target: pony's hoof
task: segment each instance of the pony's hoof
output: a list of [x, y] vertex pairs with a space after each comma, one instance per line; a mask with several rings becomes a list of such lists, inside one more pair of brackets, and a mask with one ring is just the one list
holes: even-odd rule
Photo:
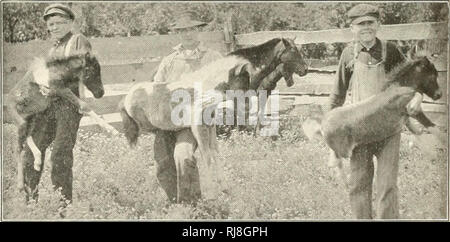
[[42, 161], [39, 159], [38, 159], [34, 161], [34, 170], [39, 171], [41, 170]]
[[39, 171], [41, 170], [41, 167], [42, 163], [40, 162], [35, 162], [34, 165], [34, 170]]

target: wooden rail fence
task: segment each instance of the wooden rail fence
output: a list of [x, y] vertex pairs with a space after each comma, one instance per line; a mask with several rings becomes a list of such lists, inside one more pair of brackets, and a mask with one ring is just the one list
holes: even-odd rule
[[[159, 36], [104, 38], [96, 38], [90, 39], [94, 50], [102, 66], [102, 77], [105, 87], [105, 96], [97, 101], [87, 92], [88, 99], [96, 112], [101, 115], [109, 122], [115, 125], [121, 122], [120, 116], [117, 109], [117, 105], [133, 84], [144, 81], [148, 81], [164, 56], [168, 55], [179, 41], [179, 35], [161, 35]], [[230, 15], [228, 20], [224, 27], [224, 32], [209, 32], [201, 33], [200, 40], [207, 46], [217, 50], [224, 54], [238, 46], [246, 46], [258, 44], [276, 37], [295, 38], [296, 44], [348, 42], [352, 39], [348, 29], [336, 29], [316, 31], [265, 31], [245, 34], [233, 35], [233, 28]], [[381, 39], [392, 40], [439, 40], [447, 43], [444, 48], [439, 49], [442, 53], [435, 62], [439, 73], [439, 84], [447, 91], [448, 69], [447, 53], [448, 49], [448, 23], [415, 23], [413, 24], [383, 25], [378, 35]], [[5, 95], [25, 73], [34, 56], [46, 56], [46, 52], [50, 47], [50, 43], [43, 41], [32, 41], [22, 44], [14, 44], [4, 43], [3, 56], [3, 78], [2, 93]], [[291, 105], [296, 105], [303, 102], [301, 97], [309, 98], [310, 102], [322, 102], [324, 97], [328, 95], [331, 87], [332, 77], [328, 72], [334, 68], [330, 67], [318, 77], [329, 80], [315, 84], [314, 80], [307, 81], [309, 75], [296, 79], [295, 89], [280, 89], [282, 97], [292, 100], [298, 97]], [[424, 106], [425, 111], [447, 115], [448, 111], [447, 94], [443, 99], [436, 103], [426, 98]], [[93, 124], [89, 117], [82, 118], [81, 126], [89, 126]], [[7, 115], [2, 122], [8, 121]], [[322, 96], [314, 99], [318, 94]]]

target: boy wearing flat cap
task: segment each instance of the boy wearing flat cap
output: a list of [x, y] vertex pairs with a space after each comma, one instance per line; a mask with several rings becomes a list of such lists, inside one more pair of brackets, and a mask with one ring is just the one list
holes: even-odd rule
[[[375, 36], [380, 26], [379, 17], [379, 9], [375, 6], [367, 4], [359, 4], [349, 10], [348, 17], [351, 23], [350, 28], [353, 35], [354, 41], [342, 51], [337, 74], [330, 100], [331, 109], [342, 105], [346, 102], [351, 103], [359, 102], [381, 91], [386, 79], [386, 74], [396, 66], [404, 61], [404, 57], [394, 44], [379, 39]], [[376, 217], [383, 219], [397, 219], [399, 215], [397, 179], [398, 172], [400, 137], [401, 127], [399, 123], [398, 132], [394, 133], [384, 141], [355, 147], [350, 160], [350, 177], [349, 181], [351, 210], [354, 216], [359, 219], [372, 219], [372, 188], [374, 173], [373, 155], [377, 157], [377, 172], [376, 189], [377, 193], [376, 204]], [[412, 113], [419, 111], [422, 100], [422, 95], [418, 93], [408, 105], [408, 110]]]
[[[77, 107], [65, 99], [57, 97], [51, 97], [54, 98], [49, 107], [45, 112], [36, 115], [35, 120], [35, 127], [32, 134], [34, 140], [37, 146], [43, 151], [54, 141], [53, 149], [51, 153], [51, 179], [55, 189], [61, 189], [62, 196], [64, 197], [62, 206], [72, 201], [72, 176], [73, 150], [76, 140], [77, 133], [82, 115], [79, 112]], [[72, 34], [72, 27], [75, 16], [71, 9], [67, 6], [62, 4], [51, 4], [45, 9], [43, 17], [51, 37], [53, 44], [49, 52], [49, 57], [60, 57], [86, 53], [91, 51], [91, 46], [86, 37], [80, 34]], [[25, 165], [24, 173], [25, 181], [25, 190], [27, 194], [27, 200], [31, 198], [36, 200], [38, 196], [38, 185], [42, 172], [42, 166], [39, 172], [33, 168], [33, 154], [29, 148], [25, 147], [24, 152], [20, 155]], [[75, 85], [70, 88], [75, 95], [79, 96], [79, 86]], [[41, 155], [45, 155], [44, 151]]]
[[[179, 131], [166, 131], [160, 130], [155, 132], [154, 151], [154, 156], [157, 166], [156, 174], [159, 182], [171, 202], [185, 202], [194, 204], [201, 196], [199, 173], [194, 153], [197, 147], [196, 141], [190, 129], [186, 129]], [[186, 11], [176, 16], [177, 19], [172, 26], [172, 30], [179, 34], [181, 43], [173, 48], [173, 52], [162, 60], [160, 65], [154, 77], [154, 82], [174, 82], [179, 81], [181, 76], [187, 73], [198, 70], [203, 66], [223, 57], [219, 52], [207, 48], [202, 45], [198, 39], [199, 28], [208, 24], [197, 20], [194, 12]]]

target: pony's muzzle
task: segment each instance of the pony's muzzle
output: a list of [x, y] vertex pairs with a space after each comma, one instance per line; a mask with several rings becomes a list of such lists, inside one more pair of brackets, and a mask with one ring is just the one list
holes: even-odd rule
[[441, 98], [442, 96], [442, 92], [439, 88], [434, 94], [432, 98], [433, 100], [437, 100]]
[[99, 89], [98, 91], [96, 91], [93, 93], [94, 97], [98, 99], [99, 98], [103, 97], [103, 96], [105, 92], [103, 88]]
[[285, 77], [285, 79], [287, 87], [290, 87], [294, 85], [294, 83], [293, 76], [291, 75], [287, 77]]
[[300, 67], [296, 70], [296, 74], [298, 74], [300, 76], [304, 76], [306, 75], [308, 71], [308, 67], [306, 65], [301, 67]]

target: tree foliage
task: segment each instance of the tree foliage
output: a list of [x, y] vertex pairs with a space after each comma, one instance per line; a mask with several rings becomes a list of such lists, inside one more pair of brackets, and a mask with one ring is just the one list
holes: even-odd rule
[[3, 31], [4, 41], [9, 42], [22, 42], [34, 39], [41, 39], [46, 38], [47, 33], [45, 24], [42, 19], [42, 15], [45, 7], [45, 5], [33, 3], [3, 3]]
[[[199, 19], [209, 23], [203, 31], [221, 31], [224, 23], [229, 13], [233, 13], [234, 30], [236, 34], [260, 31], [289, 30], [301, 30], [306, 31], [348, 27], [346, 12], [357, 3], [350, 2], [340, 3], [331, 2], [325, 3], [265, 3], [261, 2], [255, 3], [236, 2], [220, 3], [216, 2], [202, 3], [198, 2], [194, 3], [180, 2], [171, 3], [167, 2], [157, 3], [147, 2], [139, 3], [115, 2], [79, 3], [73, 2], [70, 7], [77, 10], [81, 17], [77, 19], [80, 24], [79, 28], [82, 33], [89, 37], [140, 36], [147, 35], [170, 34], [170, 25], [176, 18], [178, 13], [185, 10], [193, 10]], [[41, 17], [44, 9], [49, 3], [14, 3], [3, 3], [3, 16], [4, 42], [22, 42], [37, 39], [44, 39], [48, 38], [45, 24]], [[396, 24], [418, 22], [425, 22], [448, 21], [448, 6], [444, 3], [420, 3], [394, 2], [392, 3], [373, 3], [379, 6], [382, 11], [381, 19], [384, 24]], [[315, 58], [342, 51], [343, 44], [311, 44], [305, 48], [308, 56]]]

